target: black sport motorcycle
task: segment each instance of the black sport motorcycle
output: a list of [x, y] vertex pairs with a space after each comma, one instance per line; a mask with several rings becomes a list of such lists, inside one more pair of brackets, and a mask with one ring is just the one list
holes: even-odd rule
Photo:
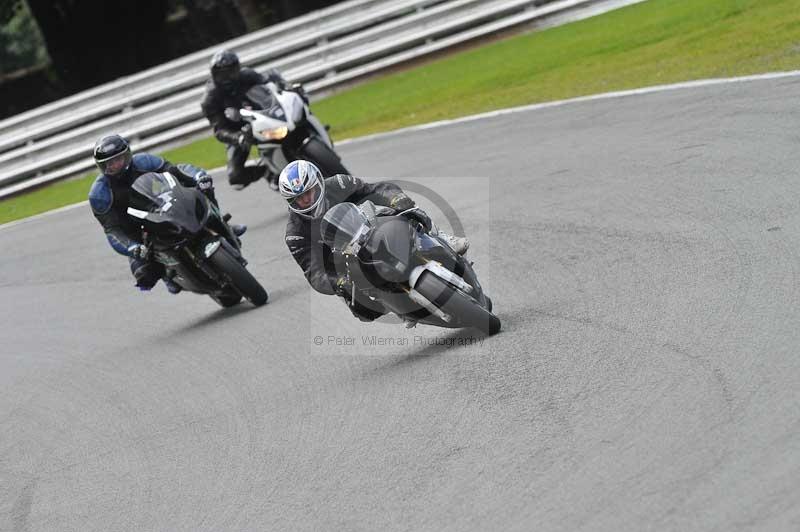
[[157, 173], [151, 172], [138, 177], [132, 186], [127, 213], [141, 221], [145, 245], [150, 248], [153, 258], [165, 266], [167, 277], [187, 291], [208, 295], [224, 308], [238, 304], [243, 297], [258, 307], [268, 301], [268, 293], [246, 268], [247, 262], [241, 254], [241, 245], [216, 205], [197, 189], [183, 186], [169, 173]]
[[495, 334], [501, 329], [501, 321], [492, 312], [492, 300], [484, 293], [470, 262], [456, 253], [443, 241], [427, 233], [424, 225], [418, 222], [408, 210], [398, 214], [392, 209], [376, 206], [368, 201], [360, 205], [341, 203], [331, 208], [324, 216], [320, 229], [323, 241], [329, 251], [326, 267], [335, 270], [336, 275], [348, 280], [351, 287], [349, 301], [370, 307], [370, 302], [377, 302], [385, 309], [404, 319], [447, 328], [473, 327], [487, 334]]

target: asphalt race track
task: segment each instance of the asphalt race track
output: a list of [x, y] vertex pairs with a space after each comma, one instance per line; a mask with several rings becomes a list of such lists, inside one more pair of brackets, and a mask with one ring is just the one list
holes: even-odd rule
[[0, 229], [0, 531], [531, 530], [777, 530], [800, 530], [800, 174], [800, 76], [571, 104], [342, 145], [344, 160], [358, 176], [413, 181], [426, 208], [447, 226], [439, 193], [456, 212], [473, 245], [470, 254], [503, 322], [503, 332], [492, 338], [422, 326], [408, 331], [393, 321], [361, 325], [338, 300], [313, 294], [283, 244], [284, 206], [261, 182], [239, 193], [218, 180], [222, 205], [251, 227], [244, 240], [251, 269], [271, 293], [269, 305], [222, 310], [210, 299], [188, 294], [170, 296], [161, 285], [146, 295], [135, 290], [124, 258], [112, 253], [87, 207]]

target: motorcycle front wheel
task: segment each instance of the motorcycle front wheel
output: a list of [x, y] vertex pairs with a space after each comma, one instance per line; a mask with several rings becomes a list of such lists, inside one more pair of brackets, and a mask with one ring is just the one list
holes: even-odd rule
[[462, 327], [472, 327], [479, 330], [488, 335], [493, 335], [500, 331], [501, 323], [498, 317], [482, 306], [470, 296], [446, 282], [427, 270], [421, 275], [414, 288], [418, 292], [447, 314], [453, 317]]
[[232, 307], [240, 303], [242, 299], [241, 294], [238, 293], [234, 294], [229, 294], [217, 296], [211, 295], [212, 299], [224, 308]]
[[208, 260], [216, 270], [224, 276], [237, 291], [255, 306], [260, 306], [266, 303], [268, 299], [268, 295], [265, 289], [261, 285], [245, 267], [223, 247], [220, 247]]

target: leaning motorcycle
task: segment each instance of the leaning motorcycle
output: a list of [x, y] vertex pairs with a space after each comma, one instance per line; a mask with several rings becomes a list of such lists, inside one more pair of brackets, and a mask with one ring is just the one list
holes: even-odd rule
[[309, 160], [319, 167], [326, 176], [349, 173], [334, 149], [333, 143], [325, 127], [311, 112], [305, 100], [298, 90], [280, 89], [275, 83], [269, 82], [262, 85], [256, 85], [250, 88], [245, 95], [245, 103], [241, 109], [229, 108], [225, 110], [226, 117], [233, 122], [246, 122], [245, 128], [249, 128], [255, 141], [255, 145], [260, 156], [255, 166], [264, 167], [264, 176], [271, 174], [276, 177], [289, 162], [299, 159]]
[[358, 206], [352, 203], [340, 203], [327, 211], [319, 228], [326, 249], [326, 268], [347, 281], [344, 285], [351, 286], [351, 293], [346, 296], [352, 305], [355, 300], [369, 308], [371, 301], [404, 319], [447, 328], [472, 327], [492, 336], [502, 328], [499, 318], [492, 313], [492, 300], [484, 293], [470, 262], [456, 253], [441, 239], [428, 233], [423, 225], [412, 216], [415, 209], [398, 213], [392, 209], [377, 207], [368, 201]]
[[166, 266], [167, 277], [187, 291], [208, 295], [224, 308], [238, 304], [243, 297], [258, 307], [267, 302], [268, 293], [246, 268], [247, 262], [242, 255], [240, 243], [216, 205], [197, 189], [182, 186], [170, 173], [145, 173], [133, 183], [127, 213], [140, 221], [144, 236], [144, 244], [152, 250], [153, 259]]

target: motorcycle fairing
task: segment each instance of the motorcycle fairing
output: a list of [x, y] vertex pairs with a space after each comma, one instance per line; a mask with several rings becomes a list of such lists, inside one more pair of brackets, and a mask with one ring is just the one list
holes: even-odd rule
[[207, 197], [198, 190], [182, 186], [167, 172], [159, 174], [144, 174], [133, 183], [129, 203], [128, 213], [143, 220], [147, 230], [157, 234], [183, 232], [196, 235], [205, 226], [211, 211]]

